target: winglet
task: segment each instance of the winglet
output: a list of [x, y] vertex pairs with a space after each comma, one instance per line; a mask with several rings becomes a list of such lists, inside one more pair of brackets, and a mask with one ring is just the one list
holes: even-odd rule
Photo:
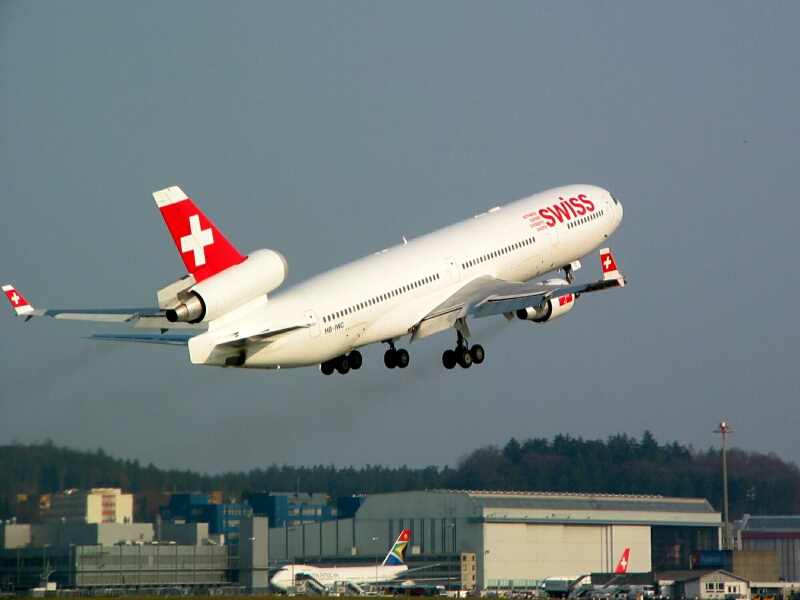
[[625, 548], [623, 554], [618, 563], [614, 572], [616, 574], [626, 574], [629, 562], [629, 556], [630, 548]]
[[392, 548], [382, 564], [385, 566], [395, 566], [405, 564], [405, 552], [411, 536], [411, 530], [403, 530], [398, 537]]
[[625, 283], [624, 277], [619, 272], [615, 261], [609, 248], [604, 248], [599, 251], [600, 255], [600, 260], [604, 276], [604, 280], [617, 280], [620, 287], [624, 287]]
[[230, 267], [242, 263], [245, 259], [184, 192], [178, 187], [171, 187], [152, 193], [188, 272], [194, 276], [198, 283]]
[[21, 316], [29, 315], [34, 312], [33, 308], [25, 299], [22, 295], [17, 292], [13, 286], [9, 285], [6, 285], [1, 288], [14, 308], [16, 315]]

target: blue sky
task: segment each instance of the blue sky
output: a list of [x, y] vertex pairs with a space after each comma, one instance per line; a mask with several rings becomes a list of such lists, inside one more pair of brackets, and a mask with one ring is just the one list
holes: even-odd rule
[[[550, 187], [574, 182], [603, 185], [624, 203], [625, 218], [610, 244], [628, 287], [584, 298], [567, 317], [542, 326], [490, 318], [472, 324], [473, 338], [487, 349], [482, 367], [446, 372], [439, 358], [456, 336], [445, 332], [409, 346], [412, 365], [404, 372], [385, 370], [380, 346], [364, 349], [365, 367], [346, 377], [323, 377], [315, 368], [274, 373], [192, 367], [185, 349], [89, 342], [80, 336], [124, 329], [38, 319], [28, 323], [0, 313], [0, 443], [45, 441], [173, 467], [214, 473], [270, 465], [450, 465], [478, 446], [563, 433], [592, 439], [651, 430], [662, 444], [673, 440], [699, 448], [721, 445], [713, 430], [722, 419], [735, 429], [729, 444], [799, 462], [797, 317], [798, 183], [800, 6], [790, 3], [269, 2], [0, 3], [0, 283], [14, 283], [36, 307], [153, 306], [156, 291], [185, 274], [150, 193], [179, 184], [241, 251], [272, 248], [287, 256], [290, 285], [339, 264]], [[599, 276], [597, 260], [589, 256], [578, 278]]]

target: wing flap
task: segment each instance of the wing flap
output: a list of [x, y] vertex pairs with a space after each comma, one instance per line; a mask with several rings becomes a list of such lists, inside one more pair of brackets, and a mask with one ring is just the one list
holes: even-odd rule
[[521, 289], [515, 294], [498, 294], [484, 299], [476, 304], [470, 314], [476, 318], [484, 317], [506, 313], [512, 313], [536, 305], [540, 305], [542, 301], [551, 298], [557, 298], [571, 294], [578, 295], [623, 286], [625, 280], [612, 279], [579, 284], [518, 284], [527, 288]]

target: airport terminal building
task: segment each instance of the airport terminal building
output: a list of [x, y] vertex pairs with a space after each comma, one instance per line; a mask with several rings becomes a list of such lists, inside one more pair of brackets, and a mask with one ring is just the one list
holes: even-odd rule
[[419, 578], [460, 589], [531, 588], [548, 577], [575, 577], [583, 574], [612, 572], [625, 548], [630, 548], [629, 573], [689, 569], [691, 553], [719, 549], [721, 517], [706, 500], [652, 496], [462, 491], [412, 491], [366, 496], [353, 517], [313, 523], [299, 523], [270, 529], [269, 542], [270, 563], [345, 564], [380, 562], [402, 529], [412, 529], [412, 538], [407, 557], [410, 567], [436, 565], [428, 571], [421, 571]]

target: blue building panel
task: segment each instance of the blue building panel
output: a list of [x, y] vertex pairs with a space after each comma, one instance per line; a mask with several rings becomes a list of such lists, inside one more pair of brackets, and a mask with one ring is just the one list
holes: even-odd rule
[[209, 523], [209, 534], [224, 534], [229, 541], [234, 542], [238, 540], [241, 517], [253, 516], [252, 506], [240, 504], [210, 504], [206, 494], [186, 494], [173, 494], [168, 505], [160, 507], [159, 512], [163, 519], [171, 521], [183, 521], [187, 523]]
[[252, 507], [253, 514], [257, 516], [266, 516], [269, 520], [271, 527], [282, 527], [299, 524], [324, 521], [337, 519], [339, 514], [338, 507], [320, 502], [321, 493], [310, 496], [306, 494], [285, 494], [262, 492], [243, 493], [242, 499], [243, 503]]

